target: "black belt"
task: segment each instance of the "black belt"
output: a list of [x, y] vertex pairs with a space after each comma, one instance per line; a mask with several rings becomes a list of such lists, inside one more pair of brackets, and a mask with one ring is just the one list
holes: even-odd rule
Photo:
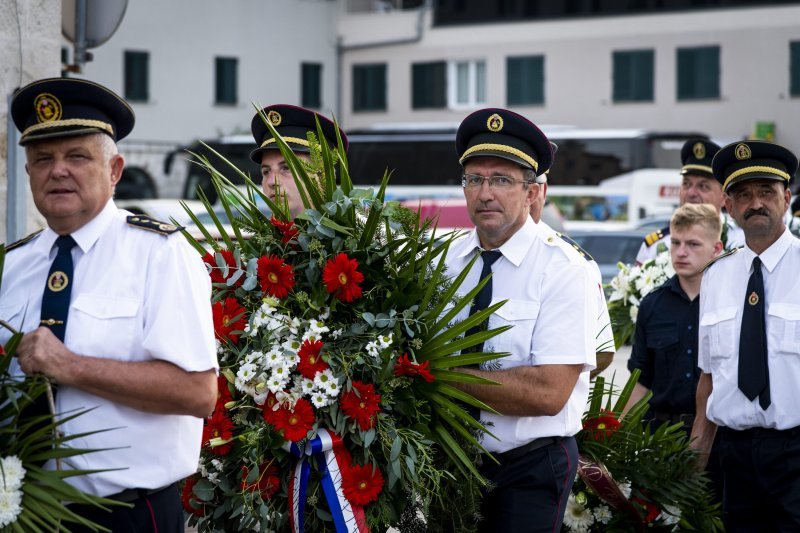
[[661, 412], [655, 411], [652, 415], [655, 420], [663, 422], [680, 423], [691, 426], [693, 423], [695, 417], [695, 413], [677, 413]]
[[562, 437], [542, 437], [533, 440], [526, 444], [501, 453], [494, 453], [492, 454], [496, 459], [502, 463], [512, 462], [536, 450], [561, 441]]
[[800, 426], [795, 427], [782, 430], [771, 428], [754, 427], [741, 430], [732, 429], [724, 426], [719, 426], [719, 432], [727, 438], [732, 439], [745, 439], [760, 438], [779, 437], [786, 438], [800, 435]]
[[143, 489], [139, 488], [127, 489], [112, 495], [106, 497], [106, 498], [126, 503], [130, 503], [145, 497], [151, 496], [171, 488], [177, 491], [176, 483], [174, 483], [164, 487], [152, 489]]

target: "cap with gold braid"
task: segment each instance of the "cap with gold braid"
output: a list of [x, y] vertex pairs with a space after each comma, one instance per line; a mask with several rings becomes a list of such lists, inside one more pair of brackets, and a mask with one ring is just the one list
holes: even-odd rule
[[725, 193], [738, 183], [754, 179], [762, 179], [782, 181], [787, 187], [798, 168], [798, 160], [792, 152], [782, 146], [765, 141], [753, 141], [750, 140], [732, 143], [720, 149], [713, 159], [712, 166], [714, 176], [721, 184]]
[[686, 141], [681, 150], [681, 160], [682, 162], [681, 175], [691, 174], [713, 178], [713, 174], [711, 165], [714, 155], [718, 152], [720, 148], [717, 144], [702, 138], [693, 138]]
[[91, 81], [71, 78], [49, 78], [33, 82], [15, 92], [11, 104], [11, 116], [16, 126], [21, 133], [20, 145], [39, 140], [80, 135], [101, 132], [107, 134], [117, 141], [128, 135], [133, 128], [135, 120], [134, 112], [124, 100], [109, 89]]
[[[294, 152], [308, 153], [310, 151], [307, 136], [309, 132], [317, 133], [316, 120], [318, 119], [324, 136], [330, 146], [337, 146], [336, 125], [327, 118], [313, 111], [301, 107], [283, 104], [278, 104], [263, 108], [262, 111], [275, 129]], [[279, 150], [275, 140], [260, 114], [256, 113], [251, 122], [251, 131], [258, 147], [250, 153], [250, 159], [260, 165], [263, 152], [267, 150]], [[340, 128], [339, 132], [346, 151], [348, 146], [347, 137]]]
[[537, 176], [546, 173], [552, 164], [554, 152], [553, 147], [541, 130], [526, 118], [509, 110], [497, 108], [489, 108], [474, 112], [464, 119], [458, 129], [456, 136], [456, 150], [462, 165], [470, 158], [480, 156], [491, 156], [506, 159], [533, 170]]

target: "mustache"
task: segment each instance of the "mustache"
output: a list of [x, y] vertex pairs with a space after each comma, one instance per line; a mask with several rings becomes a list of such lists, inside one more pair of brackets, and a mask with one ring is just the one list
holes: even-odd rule
[[752, 216], [757, 215], [765, 216], [769, 217], [769, 211], [764, 208], [758, 208], [760, 209], [755, 209], [747, 210], [744, 214], [744, 220], [748, 219]]

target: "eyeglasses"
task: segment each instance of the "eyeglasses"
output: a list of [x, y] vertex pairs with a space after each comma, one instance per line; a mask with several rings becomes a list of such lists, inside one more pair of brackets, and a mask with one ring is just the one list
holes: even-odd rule
[[490, 188], [503, 189], [508, 189], [519, 183], [529, 183], [524, 180], [517, 180], [507, 176], [499, 175], [487, 177], [475, 174], [464, 174], [462, 177], [462, 187], [470, 189], [480, 188], [484, 181], [488, 181]]

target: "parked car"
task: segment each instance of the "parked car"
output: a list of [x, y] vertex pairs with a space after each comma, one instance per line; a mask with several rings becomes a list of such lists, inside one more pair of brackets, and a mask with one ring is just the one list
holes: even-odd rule
[[573, 239], [595, 259], [599, 266], [604, 284], [608, 284], [618, 271], [617, 262], [633, 264], [644, 237], [652, 230], [645, 228], [631, 230], [611, 231], [574, 231], [569, 234]]

